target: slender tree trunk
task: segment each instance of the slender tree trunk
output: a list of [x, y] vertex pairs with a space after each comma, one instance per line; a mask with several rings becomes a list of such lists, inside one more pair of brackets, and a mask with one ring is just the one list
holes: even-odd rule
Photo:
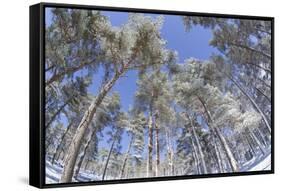
[[252, 145], [251, 141], [249, 139], [248, 135], [244, 135], [247, 142], [253, 154], [256, 155], [256, 153], [255, 149]]
[[84, 136], [87, 129], [93, 118], [96, 113], [97, 109], [100, 105], [102, 102], [104, 98], [113, 86], [115, 83], [123, 73], [125, 71], [121, 71], [121, 72], [116, 73], [112, 79], [105, 85], [103, 87], [100, 92], [96, 98], [91, 104], [90, 106], [84, 114], [84, 115], [77, 129], [69, 148], [68, 153], [60, 182], [63, 183], [71, 182], [73, 175], [74, 168], [81, 145]]
[[219, 173], [224, 173], [224, 169], [222, 164], [222, 160], [221, 153], [219, 151], [218, 144], [216, 140], [215, 141], [216, 137], [215, 139], [214, 135], [213, 133], [213, 139], [214, 145], [216, 156], [216, 158], [219, 170]]
[[186, 115], [191, 124], [192, 130], [192, 132], [194, 136], [196, 145], [197, 145], [198, 151], [200, 158], [203, 169], [202, 173], [205, 174], [207, 174], [207, 169], [205, 161], [205, 159], [202, 149], [198, 136], [196, 131], [192, 120], [188, 115], [186, 112]]
[[264, 146], [265, 148], [267, 145], [267, 143], [262, 132], [261, 132], [260, 128], [256, 128], [257, 132], [261, 138]]
[[169, 130], [168, 130], [166, 126], [165, 130], [166, 138], [167, 151], [168, 159], [168, 163], [169, 167], [167, 171], [167, 173], [170, 177], [170, 175], [174, 175], [173, 166], [173, 151], [172, 147], [173, 148], [171, 143], [171, 139]]
[[75, 66], [67, 68], [63, 71], [57, 74], [54, 74], [51, 78], [47, 80], [45, 86], [46, 84], [46, 88], [47, 87], [53, 83], [54, 82], [58, 80], [68, 74], [68, 75], [71, 74], [75, 73], [75, 72], [80, 70], [86, 66], [91, 64], [92, 63], [94, 62], [92, 61], [88, 62], [84, 62], [77, 66]]
[[148, 132], [149, 130], [148, 139], [148, 152], [147, 169], [147, 177], [151, 177], [152, 175], [152, 158], [153, 142], [153, 125], [152, 108], [150, 108], [150, 110], [148, 122]]
[[103, 172], [102, 179], [103, 181], [104, 179], [105, 178], [107, 169], [109, 162], [113, 149], [115, 145], [115, 143], [117, 136], [115, 136], [113, 141], [109, 152], [107, 158]]
[[72, 125], [72, 122], [70, 122], [67, 127], [65, 131], [60, 140], [60, 142], [57, 146], [55, 150], [55, 152], [52, 158], [52, 165], [57, 157], [58, 152], [61, 148], [64, 141], [65, 136], [67, 135]]
[[215, 130], [219, 138], [226, 153], [228, 160], [230, 161], [230, 165], [232, 169], [232, 171], [236, 172], [240, 170], [239, 169], [237, 162], [234, 157], [233, 154], [230, 149], [225, 138], [222, 134], [218, 128], [215, 128]]
[[259, 78], [257, 78], [263, 85], [270, 89], [271, 89], [271, 85], [269, 85], [263, 80]]
[[54, 114], [45, 126], [45, 128], [48, 128], [51, 124], [61, 112], [68, 104], [70, 101], [69, 99], [67, 102], [66, 102], [61, 106], [60, 107]]
[[250, 134], [257, 144], [263, 155], [265, 154], [265, 149], [263, 148], [262, 144], [259, 139], [258, 139], [253, 131], [249, 128], [248, 127], [248, 132], [249, 130]]
[[261, 95], [265, 97], [268, 102], [271, 103], [271, 98], [270, 98], [266, 95], [264, 94], [266, 93], [264, 93], [259, 89], [255, 87], [255, 88]]
[[229, 43], [229, 45], [234, 46], [236, 47], [245, 49], [249, 51], [254, 52], [258, 54], [262, 55], [270, 60], [271, 59], [271, 55], [263, 52], [259, 50], [257, 50], [251, 47], [249, 47], [245, 45], [234, 43], [230, 42], [232, 43]]
[[159, 131], [158, 116], [158, 112], [155, 117], [155, 139], [156, 155], [156, 163], [155, 174], [158, 178], [159, 175], [160, 165], [160, 154], [159, 139]]
[[271, 74], [271, 70], [266, 68], [254, 63], [249, 62], [245, 62], [245, 64], [251, 65], [260, 69], [265, 70], [263, 71], [267, 72]]
[[123, 177], [126, 165], [129, 155], [130, 151], [131, 151], [131, 147], [133, 142], [133, 134], [130, 139], [129, 145], [126, 153], [125, 156], [122, 166], [120, 174], [120, 179], [122, 179], [122, 177]]
[[192, 146], [193, 148], [193, 153], [192, 151], [194, 158], [193, 156], [195, 164], [197, 170], [197, 174], [201, 174], [201, 168], [200, 170], [199, 160], [196, 147], [192, 138], [191, 139]]
[[91, 160], [88, 159], [85, 165], [84, 170], [87, 170], [88, 169], [89, 161]]
[[235, 172], [239, 171], [239, 168], [237, 162], [234, 157], [233, 154], [230, 149], [228, 145], [226, 140], [218, 128], [212, 126], [213, 122], [214, 122], [212, 117], [204, 101], [198, 96], [197, 97], [198, 99], [201, 103], [211, 123], [209, 126], [217, 135], [222, 145], [225, 152], [230, 163], [230, 165], [233, 171]]
[[77, 163], [77, 166], [74, 174], [74, 178], [77, 179], [79, 174], [79, 172], [81, 168], [81, 166], [86, 155], [88, 149], [92, 140], [93, 140], [94, 134], [95, 136], [96, 131], [97, 130], [93, 129], [89, 139], [88, 139], [82, 152], [82, 156], [79, 159]]
[[238, 88], [250, 101], [252, 104], [260, 114], [269, 132], [271, 133], [271, 126], [270, 126], [268, 121], [264, 113], [263, 112], [252, 98], [240, 85], [239, 83], [238, 85], [238, 81], [237, 83], [232, 76], [227, 74], [224, 72], [223, 72]]

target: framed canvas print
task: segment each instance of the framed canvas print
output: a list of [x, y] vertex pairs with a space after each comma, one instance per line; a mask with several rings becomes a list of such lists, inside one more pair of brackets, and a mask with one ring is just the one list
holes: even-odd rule
[[274, 18], [268, 17], [216, 14], [94, 6], [43, 3], [30, 6], [30, 185], [42, 188], [52, 187], [167, 180], [245, 175], [274, 173]]

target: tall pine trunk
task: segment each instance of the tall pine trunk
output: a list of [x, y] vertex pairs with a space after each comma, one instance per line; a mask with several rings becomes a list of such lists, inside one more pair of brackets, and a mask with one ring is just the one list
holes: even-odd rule
[[114, 136], [114, 138], [109, 152], [107, 157], [103, 172], [102, 179], [103, 181], [106, 175], [107, 170], [109, 162], [113, 149], [114, 148], [117, 137], [118, 136]]
[[262, 144], [258, 138], [257, 138], [255, 134], [252, 130], [248, 128], [248, 130], [250, 134], [251, 137], [252, 135], [252, 137], [258, 146], [264, 156], [265, 153], [265, 150], [262, 145]]
[[197, 174], [201, 174], [201, 169], [200, 168], [198, 155], [197, 150], [192, 137], [191, 136], [191, 141], [193, 150], [192, 154], [193, 152], [193, 156], [195, 164], [197, 170]]
[[150, 107], [149, 117], [148, 122], [148, 150], [147, 167], [147, 177], [151, 177], [152, 175], [152, 159], [153, 143], [153, 124], [152, 107]]
[[216, 158], [219, 170], [219, 173], [224, 173], [224, 169], [223, 167], [221, 153], [219, 152], [218, 143], [217, 143], [215, 135], [213, 133], [213, 139], [214, 149], [215, 147]]
[[237, 163], [236, 159], [235, 159], [233, 154], [229, 147], [225, 138], [222, 134], [218, 128], [214, 128], [217, 134], [219, 139], [221, 142], [224, 149], [226, 153], [226, 155], [230, 163], [230, 165], [232, 169], [233, 172], [235, 172], [239, 171], [238, 163]]
[[223, 148], [229, 161], [230, 165], [232, 169], [232, 171], [236, 172], [239, 171], [238, 163], [237, 162], [225, 138], [218, 128], [217, 127], [213, 127], [212, 125], [214, 122], [212, 117], [204, 101], [198, 96], [197, 97], [198, 99], [201, 103], [211, 123], [210, 125], [209, 123], [209, 127], [215, 132], [218, 137]]
[[125, 156], [122, 166], [120, 174], [120, 179], [122, 179], [122, 177], [123, 177], [126, 165], [129, 155], [130, 151], [131, 151], [131, 147], [133, 142], [133, 134], [130, 139], [129, 145], [126, 153]]
[[200, 159], [202, 166], [203, 170], [202, 168], [203, 171], [202, 172], [203, 174], [207, 174], [207, 169], [205, 161], [204, 153], [203, 153], [201, 145], [196, 131], [192, 120], [188, 115], [186, 112], [186, 115], [191, 124], [192, 129], [192, 133], [194, 136], [195, 142], [196, 144], [198, 149], [198, 153], [200, 157]]
[[257, 155], [256, 154], [255, 148], [254, 148], [248, 135], [244, 135], [245, 138], [247, 142], [249, 147], [252, 152], [253, 155]]
[[156, 155], [156, 163], [155, 172], [155, 176], [159, 176], [160, 164], [160, 153], [159, 138], [159, 130], [158, 117], [158, 113], [156, 113], [155, 118], [155, 139]]
[[45, 126], [45, 128], [48, 128], [51, 124], [57, 117], [66, 106], [68, 105], [69, 101], [66, 102], [61, 106], [60, 107], [53, 115], [51, 118]]
[[166, 140], [167, 151], [168, 159], [168, 163], [169, 167], [167, 171], [168, 171], [167, 173], [170, 177], [170, 175], [174, 175], [173, 162], [173, 149], [172, 147], [170, 133], [167, 131], [170, 131], [166, 128], [168, 127], [165, 128]]
[[60, 182], [63, 183], [71, 182], [72, 180], [75, 165], [79, 152], [82, 142], [83, 138], [88, 127], [92, 120], [95, 115], [98, 108], [102, 102], [104, 98], [122, 74], [123, 74], [124, 70], [120, 72], [117, 72], [111, 80], [103, 86], [101, 90], [96, 98], [91, 104], [85, 113], [77, 129], [69, 148], [68, 153], [62, 174], [62, 176]]
[[60, 142], [57, 146], [55, 150], [55, 152], [52, 158], [52, 165], [57, 158], [57, 155], [62, 146], [63, 142], [65, 138], [65, 137], [69, 131], [72, 125], [72, 122], [70, 122], [67, 127], [65, 131], [60, 140]]
[[79, 158], [76, 169], [74, 174], [74, 178], [77, 179], [79, 174], [79, 172], [80, 170], [85, 157], [88, 149], [92, 140], [93, 140], [93, 138], [96, 132], [95, 128], [93, 131], [92, 129], [92, 132], [89, 139], [88, 139], [82, 152], [82, 156]]

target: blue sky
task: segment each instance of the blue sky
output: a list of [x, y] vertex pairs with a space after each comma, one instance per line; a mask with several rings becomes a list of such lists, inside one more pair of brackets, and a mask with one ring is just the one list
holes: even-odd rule
[[[178, 62], [181, 63], [186, 59], [193, 57], [199, 59], [208, 59], [213, 52], [217, 52], [215, 48], [209, 46], [209, 42], [212, 38], [212, 34], [209, 29], [205, 29], [200, 26], [195, 26], [188, 32], [186, 32], [183, 24], [181, 16], [177, 16], [165, 15], [165, 19], [161, 33], [162, 37], [167, 41], [167, 48], [178, 51]], [[136, 71], [129, 71], [126, 76], [118, 80], [113, 88], [112, 92], [117, 91], [120, 95], [122, 107], [122, 111], [127, 111], [129, 107], [133, 104], [134, 94], [137, 89], [136, 83], [137, 79], [137, 75]], [[116, 12], [102, 11], [102, 14], [106, 15], [109, 19], [113, 26], [119, 26], [126, 23], [128, 18], [128, 14], [123, 12]], [[96, 94], [100, 86], [102, 75], [103, 77], [102, 69], [100, 69], [98, 73], [94, 75], [93, 80], [93, 84], [89, 87], [89, 91], [94, 94]], [[47, 7], [46, 12], [46, 26], [50, 25], [52, 21], [52, 15], [51, 11]], [[123, 147], [122, 150], [123, 152], [126, 148], [129, 142], [125, 134], [122, 143]], [[102, 147], [108, 147], [108, 143], [107, 144], [105, 139], [98, 144]], [[154, 14], [150, 14], [148, 15], [154, 16]]]

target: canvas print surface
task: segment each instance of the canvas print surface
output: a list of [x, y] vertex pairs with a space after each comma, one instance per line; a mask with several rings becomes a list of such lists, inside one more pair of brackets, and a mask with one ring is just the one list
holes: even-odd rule
[[271, 21], [226, 18], [135, 13], [65, 8], [51, 8], [45, 8], [45, 184], [114, 180], [159, 177], [200, 175], [271, 170]]

